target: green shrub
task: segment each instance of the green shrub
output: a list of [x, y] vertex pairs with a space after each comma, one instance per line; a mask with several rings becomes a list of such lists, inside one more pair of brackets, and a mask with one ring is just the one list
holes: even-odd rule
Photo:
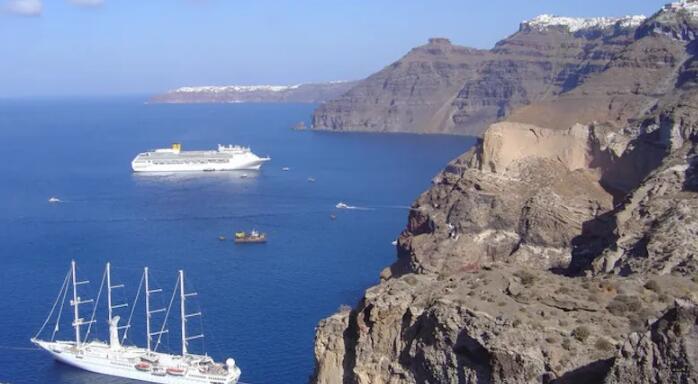
[[617, 295], [606, 307], [607, 310], [614, 315], [619, 316], [625, 315], [627, 313], [634, 313], [644, 310], [642, 302], [638, 298], [634, 296], [622, 295]]
[[519, 270], [514, 273], [514, 276], [518, 277], [521, 281], [521, 284], [527, 287], [530, 287], [534, 284], [536, 280], [536, 276], [531, 273], [524, 270]]
[[605, 351], [609, 351], [615, 349], [615, 346], [611, 342], [604, 338], [597, 338], [595, 345], [595, 346], [598, 350]]
[[571, 350], [572, 346], [571, 347], [571, 342], [569, 338], [564, 338], [561, 344], [561, 345], [564, 349], [568, 351]]
[[589, 337], [591, 332], [590, 331], [586, 326], [579, 326], [572, 331], [572, 336], [576, 339], [581, 342], [583, 342]]

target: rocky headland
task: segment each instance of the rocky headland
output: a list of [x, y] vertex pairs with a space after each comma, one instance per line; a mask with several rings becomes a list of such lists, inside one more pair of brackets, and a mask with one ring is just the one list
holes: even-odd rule
[[454, 45], [446, 38], [433, 38], [425, 45], [413, 49], [399, 60], [356, 84], [349, 91], [321, 106], [314, 112], [313, 123], [315, 129], [338, 131], [437, 133], [479, 135], [493, 122], [504, 119], [515, 108], [542, 100], [551, 99], [579, 85], [585, 78], [603, 70], [612, 58], [632, 42], [636, 29], [645, 20], [641, 15], [618, 18], [573, 19], [542, 15], [532, 20], [522, 22], [517, 32], [499, 42], [490, 50], [471, 49]]
[[340, 96], [354, 86], [356, 82], [348, 81], [336, 81], [324, 83], [313, 83], [293, 85], [240, 85], [218, 86], [202, 86], [182, 87], [150, 98], [149, 103], [187, 104], [194, 103], [259, 103], [263, 102], [278, 103], [321, 103]]
[[[380, 274], [381, 283], [368, 289], [360, 302], [321, 321], [316, 331], [313, 383], [698, 383], [698, 309], [698, 172], [698, 65], [697, 60], [698, 2], [683, 1], [667, 5], [648, 19], [575, 19], [544, 16], [523, 23], [518, 33], [499, 44], [493, 51], [477, 51], [453, 46], [442, 40], [430, 42], [318, 110], [315, 122], [333, 122], [335, 130], [358, 129], [354, 124], [365, 123], [364, 127], [404, 127], [411, 131], [432, 131], [478, 133], [476, 127], [488, 126], [475, 147], [450, 163], [414, 203], [397, 246], [397, 260]], [[504, 88], [490, 87], [483, 76], [508, 85]], [[391, 113], [383, 109], [385, 100], [396, 100]], [[401, 87], [412, 84], [411, 97], [405, 98]], [[496, 55], [513, 55], [509, 62], [491, 58]], [[552, 32], [556, 38], [543, 44], [540, 39]], [[370, 95], [374, 103], [367, 103], [359, 91]], [[433, 120], [435, 110], [449, 118]], [[449, 57], [447, 62], [433, 60], [434, 56]], [[506, 64], [509, 70], [492, 70]], [[535, 44], [527, 37], [536, 33]], [[423, 126], [436, 121], [443, 125]], [[422, 100], [414, 110], [411, 103]]]

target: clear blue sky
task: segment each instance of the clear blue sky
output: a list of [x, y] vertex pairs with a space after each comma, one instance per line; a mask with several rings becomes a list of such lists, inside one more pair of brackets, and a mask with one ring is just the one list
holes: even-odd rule
[[451, 1], [373, 0], [325, 1], [275, 0], [0, 0], [0, 97], [154, 93], [185, 85], [250, 84], [280, 84], [362, 78], [382, 68], [432, 36], [448, 37], [457, 44], [488, 49], [497, 41], [516, 31], [519, 22], [542, 13], [549, 13], [567, 16], [620, 16], [628, 14], [652, 14], [669, 0], [455, 0]]

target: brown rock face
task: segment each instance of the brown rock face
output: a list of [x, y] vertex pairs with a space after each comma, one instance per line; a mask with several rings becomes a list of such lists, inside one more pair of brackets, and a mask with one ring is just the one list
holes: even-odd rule
[[451, 162], [412, 206], [406, 227], [398, 241], [398, 260], [381, 274], [381, 283], [369, 289], [356, 307], [323, 321], [316, 331], [316, 383], [651, 383], [696, 383], [696, 302], [698, 298], [698, 172], [698, 89], [694, 19], [698, 19], [698, 2], [681, 2], [668, 6], [641, 25], [632, 40], [595, 73], [579, 77], [579, 84], [557, 96], [522, 107], [503, 121], [490, 126], [474, 149]]
[[447, 39], [431, 39], [428, 44], [415, 48], [400, 60], [362, 81], [356, 86], [338, 98], [320, 106], [313, 116], [313, 125], [315, 129], [324, 129], [337, 131], [418, 132], [424, 127], [430, 127], [430, 133], [449, 133], [451, 124], [450, 119], [451, 108], [449, 106], [457, 95], [465, 80], [474, 76], [475, 68], [491, 54], [487, 51], [471, 49], [452, 45]]
[[605, 381], [606, 384], [665, 383], [698, 383], [698, 309], [694, 303], [682, 300], [678, 300], [673, 308], [652, 325], [648, 332], [631, 334], [622, 347], [608, 376]]
[[418, 133], [441, 133], [475, 135], [481, 134], [489, 124], [505, 117], [515, 108], [535, 101], [548, 99], [574, 87], [587, 77], [602, 70], [609, 61], [613, 57], [632, 41], [634, 26], [611, 25], [605, 28], [572, 32], [566, 28], [537, 28], [524, 23], [518, 32], [500, 42], [491, 50], [477, 50], [455, 46], [445, 39], [430, 39], [428, 44], [414, 49], [398, 61], [360, 82], [345, 94], [319, 107], [313, 115], [314, 129], [341, 131], [405, 132]]

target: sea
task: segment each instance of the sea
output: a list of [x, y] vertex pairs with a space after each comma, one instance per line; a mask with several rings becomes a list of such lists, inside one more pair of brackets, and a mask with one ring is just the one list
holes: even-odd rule
[[[207, 353], [218, 361], [232, 356], [242, 371], [242, 383], [307, 383], [314, 369], [313, 340], [317, 323], [344, 305], [356, 305], [366, 288], [378, 283], [380, 271], [396, 259], [394, 241], [406, 224], [410, 205], [429, 186], [432, 178], [452, 159], [469, 149], [476, 140], [467, 137], [294, 131], [292, 127], [301, 120], [309, 127], [314, 104], [289, 104], [150, 105], [140, 96], [124, 97], [0, 100], [0, 383], [137, 383], [132, 381], [89, 373], [58, 363], [29, 343], [49, 315], [73, 259], [78, 267], [79, 291], [80, 300], [95, 300], [96, 304], [82, 304], [80, 317], [94, 320], [88, 338], [106, 340], [106, 287], [99, 293], [106, 261], [112, 264], [112, 285], [125, 285], [114, 289], [114, 304], [129, 304], [114, 310], [124, 324], [131, 318], [126, 343], [145, 345], [143, 293], [134, 302], [145, 265], [150, 269], [151, 289], [163, 289], [151, 295], [151, 309], [168, 308], [179, 270], [185, 270], [186, 290], [198, 294], [186, 303], [188, 312], [202, 311], [203, 316], [188, 322], [188, 334], [205, 336], [190, 342], [190, 352]], [[186, 150], [214, 148], [218, 144], [249, 145], [256, 154], [273, 158], [259, 171], [244, 171], [173, 174], [134, 174], [129, 165], [136, 153], [180, 142]], [[179, 315], [176, 305], [166, 320], [164, 311], [153, 315], [153, 328], [169, 330], [161, 339], [159, 351], [180, 352]], [[59, 304], [38, 338], [54, 338], [73, 339], [71, 304], [67, 300], [58, 320]], [[267, 234], [267, 244], [234, 244], [233, 233], [255, 229]], [[336, 209], [340, 201], [354, 209]], [[52, 196], [61, 202], [48, 203]]]

